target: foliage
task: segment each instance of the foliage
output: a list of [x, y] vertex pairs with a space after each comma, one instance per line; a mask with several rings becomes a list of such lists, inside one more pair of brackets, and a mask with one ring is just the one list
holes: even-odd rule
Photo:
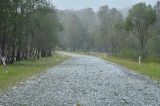
[[126, 58], [135, 59], [133, 60], [137, 59], [138, 56], [136, 51], [131, 49], [126, 50], [128, 49], [126, 49], [122, 51], [117, 55], [122, 58]]
[[153, 60], [158, 60], [159, 59], [160, 61], [160, 59], [156, 57], [160, 57], [160, 48], [159, 44], [160, 40], [160, 35], [156, 35], [158, 36], [154, 36], [151, 40], [150, 38], [149, 42], [147, 46], [149, 54], [148, 52], [149, 55], [150, 53], [150, 57], [148, 58], [151, 58], [151, 56]]
[[[114, 8], [110, 9], [107, 5], [101, 6], [97, 12], [95, 12], [90, 8], [88, 8], [76, 11], [70, 10], [68, 10], [58, 11], [60, 20], [63, 25], [64, 31], [60, 34], [59, 38], [60, 42], [59, 44], [61, 48], [66, 48], [66, 50], [78, 51], [105, 52], [109, 54], [110, 55], [116, 56], [120, 56], [126, 58], [132, 58], [134, 59], [138, 57], [138, 56], [142, 56], [145, 60], [149, 59], [154, 60], [159, 60], [160, 56], [159, 53], [160, 47], [158, 43], [159, 42], [160, 28], [160, 2], [157, 2], [157, 3], [154, 8], [150, 5], [146, 5], [144, 2], [136, 4], [134, 6], [130, 8], [129, 12], [127, 17], [124, 17], [121, 13], [121, 12]], [[73, 21], [70, 19], [74, 19], [72, 18], [77, 18], [77, 20]], [[75, 47], [75, 49], [72, 48]]]
[[61, 30], [61, 26], [57, 17], [55, 8], [53, 7], [51, 3], [46, 0], [17, 0], [1, 0], [0, 3], [0, 54], [7, 57], [7, 63], [14, 63], [16, 59], [18, 61], [22, 59], [33, 58], [38, 58], [47, 56], [51, 56], [51, 52], [57, 43], [57, 35], [60, 30]]
[[127, 30], [132, 30], [132, 31], [134, 34], [138, 39], [140, 41], [141, 49], [143, 57], [144, 57], [144, 52], [146, 51], [144, 51], [146, 43], [147, 43], [148, 37], [148, 29], [150, 25], [154, 23], [156, 19], [156, 15], [155, 11], [152, 7], [151, 5], [146, 6], [146, 4], [144, 3], [139, 3], [135, 5], [129, 10], [129, 14], [126, 20], [126, 21], [125, 25]]
[[131, 58], [137, 58], [135, 57], [141, 55], [145, 58], [160, 58], [159, 53], [159, 47], [160, 23], [160, 1], [153, 7], [144, 3], [140, 3], [136, 4], [130, 9], [127, 17], [124, 17], [118, 9], [114, 8], [110, 8], [106, 5], [100, 7], [96, 13], [92, 8], [87, 8], [80, 10], [56, 10], [52, 4], [47, 0], [1, 0], [0, 3], [0, 53], [7, 56], [7, 63], [13, 63], [17, 60], [32, 58], [39, 59], [40, 57], [51, 56], [51, 51], [57, 47], [65, 50], [78, 51], [92, 52], [96, 51], [109, 53], [109, 55], [120, 56]]

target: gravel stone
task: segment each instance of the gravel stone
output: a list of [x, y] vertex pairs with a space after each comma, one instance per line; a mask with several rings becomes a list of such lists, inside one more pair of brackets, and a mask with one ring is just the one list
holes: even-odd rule
[[68, 60], [61, 64], [55, 67], [49, 69], [44, 73], [26, 81], [22, 84], [11, 89], [6, 91], [5, 93], [0, 95], [0, 106], [76, 106], [76, 104], [80, 104], [80, 106], [160, 106], [160, 87], [153, 81], [139, 74], [118, 65], [100, 59], [96, 57], [90, 56], [80, 55], [65, 53], [66, 54], [72, 56], [72, 59]]

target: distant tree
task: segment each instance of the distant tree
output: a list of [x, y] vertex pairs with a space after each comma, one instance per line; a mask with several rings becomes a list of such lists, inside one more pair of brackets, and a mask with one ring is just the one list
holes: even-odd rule
[[83, 41], [83, 49], [86, 51], [90, 51], [88, 50], [92, 49], [91, 39], [90, 38], [89, 33], [89, 29], [93, 24], [97, 23], [96, 20], [96, 14], [93, 10], [92, 8], [86, 8], [81, 10], [77, 12], [76, 13], [76, 14], [79, 18], [81, 20], [83, 33], [81, 37], [82, 37]]
[[108, 13], [109, 13], [109, 9], [107, 5], [105, 6], [100, 7], [99, 11], [97, 12], [99, 23], [98, 22], [99, 26], [99, 30], [101, 34], [98, 36], [101, 37], [101, 41], [102, 39], [101, 44], [101, 51], [105, 52], [104, 51], [106, 52], [107, 50], [108, 43], [107, 45], [108, 41], [107, 43], [107, 38], [109, 30], [110, 25], [109, 24], [110, 20], [108, 16], [109, 16]]
[[159, 46], [160, 38], [160, 1], [158, 1], [155, 6], [156, 16], [156, 21], [154, 26], [152, 26], [152, 30], [151, 30], [154, 35], [149, 41], [148, 46], [147, 44], [148, 48], [148, 51], [150, 55], [150, 59], [151, 58], [156, 60], [160, 58], [160, 44]]
[[78, 50], [83, 48], [84, 44], [83, 38], [85, 37], [83, 37], [82, 24], [80, 18], [72, 11], [61, 11], [63, 12], [59, 13], [59, 15], [61, 22], [63, 25], [64, 29], [60, 34], [59, 41], [60, 39], [60, 44], [65, 47], [70, 49], [72, 51]]
[[121, 33], [123, 29], [121, 28], [120, 27], [123, 22], [123, 17], [121, 13], [116, 9], [115, 8], [109, 9], [108, 6], [101, 6], [99, 10], [97, 14], [98, 14], [98, 18], [99, 22], [98, 24], [99, 28], [99, 33], [100, 33], [99, 37], [101, 37], [101, 45], [102, 51], [108, 52], [109, 54], [116, 55], [118, 52], [119, 44], [120, 46], [119, 40], [121, 37]]
[[140, 42], [142, 56], [144, 57], [145, 55], [145, 46], [149, 37], [148, 34], [148, 30], [150, 25], [154, 23], [156, 19], [156, 16], [154, 8], [153, 9], [151, 5], [148, 5], [148, 6], [144, 3], [139, 3], [135, 5], [129, 10], [129, 13], [126, 19], [125, 26], [127, 30], [131, 30], [136, 37], [137, 37]]
[[157, 14], [156, 18], [156, 22], [155, 25], [156, 23], [156, 28], [159, 34], [160, 32], [160, 2], [159, 0], [155, 6], [156, 16]]

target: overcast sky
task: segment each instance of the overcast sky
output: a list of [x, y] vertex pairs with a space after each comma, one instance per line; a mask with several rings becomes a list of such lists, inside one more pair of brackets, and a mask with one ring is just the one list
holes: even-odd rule
[[98, 10], [99, 7], [103, 5], [109, 5], [110, 8], [114, 7], [120, 9], [124, 9], [124, 8], [132, 6], [132, 5], [137, 3], [140, 2], [144, 2], [144, 1], [148, 4], [156, 5], [154, 4], [159, 0], [52, 0], [54, 5], [57, 6], [55, 7], [62, 10], [67, 9], [72, 9], [76, 10], [85, 8], [90, 7], [94, 9], [94, 10]]

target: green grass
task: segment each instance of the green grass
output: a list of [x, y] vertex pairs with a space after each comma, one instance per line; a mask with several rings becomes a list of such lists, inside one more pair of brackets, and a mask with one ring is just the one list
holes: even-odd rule
[[105, 54], [99, 54], [98, 56], [106, 60], [110, 61], [114, 63], [117, 63], [118, 64], [126, 67], [140, 73], [144, 75], [146, 75], [155, 80], [160, 81], [160, 63], [155, 63], [151, 62], [147, 63], [143, 63], [139, 65], [138, 63], [138, 59], [137, 61], [135, 61], [128, 59], [124, 59], [117, 57], [108, 57], [103, 55]]
[[42, 58], [39, 60], [26, 60], [18, 62], [12, 65], [8, 65], [7, 67], [8, 73], [4, 72], [4, 70], [1, 64], [0, 67], [0, 91], [2, 91], [9, 87], [10, 87], [17, 84], [20, 81], [26, 80], [25, 79], [33, 76], [44, 71], [48, 68], [56, 65], [65, 60], [69, 58], [70, 57], [65, 56], [65, 57], [62, 56], [57, 54], [52, 57], [48, 58]]

